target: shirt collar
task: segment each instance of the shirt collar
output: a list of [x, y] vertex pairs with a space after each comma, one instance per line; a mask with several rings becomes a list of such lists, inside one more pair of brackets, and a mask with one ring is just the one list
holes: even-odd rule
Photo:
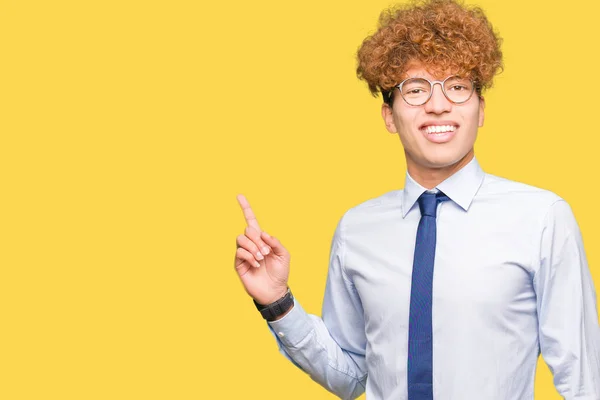
[[[474, 197], [482, 183], [485, 173], [484, 173], [475, 157], [471, 161], [458, 171], [436, 186], [436, 189], [441, 191], [462, 208], [467, 211]], [[402, 216], [405, 217], [414, 205], [421, 194], [427, 190], [414, 180], [407, 171], [403, 193], [402, 204]]]

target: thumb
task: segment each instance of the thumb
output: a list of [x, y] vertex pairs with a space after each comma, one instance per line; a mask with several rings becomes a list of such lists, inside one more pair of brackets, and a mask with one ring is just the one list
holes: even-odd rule
[[287, 251], [283, 245], [281, 244], [279, 240], [274, 237], [270, 236], [269, 234], [264, 231], [261, 232], [261, 237], [265, 242], [267, 244], [272, 248], [274, 254], [278, 256], [284, 256]]

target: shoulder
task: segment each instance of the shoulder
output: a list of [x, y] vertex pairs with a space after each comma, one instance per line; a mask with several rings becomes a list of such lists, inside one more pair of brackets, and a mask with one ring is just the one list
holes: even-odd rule
[[525, 224], [531, 224], [531, 229], [534, 229], [533, 234], [550, 225], [564, 226], [571, 230], [575, 230], [577, 225], [571, 207], [565, 199], [554, 192], [550, 190], [492, 175], [487, 173], [476, 199], [479, 204], [494, 205], [487, 211], [496, 212], [500, 216], [511, 216]]
[[394, 190], [373, 198], [369, 199], [358, 204], [347, 210], [343, 215], [340, 224], [346, 227], [354, 227], [358, 225], [364, 226], [369, 223], [376, 223], [383, 218], [390, 217], [396, 213], [401, 213], [402, 190]]
[[547, 210], [558, 202], [566, 203], [564, 199], [557, 194], [547, 189], [497, 176], [486, 173], [478, 195], [481, 199], [489, 201], [496, 201], [516, 208], [525, 209], [535, 209], [540, 211]]

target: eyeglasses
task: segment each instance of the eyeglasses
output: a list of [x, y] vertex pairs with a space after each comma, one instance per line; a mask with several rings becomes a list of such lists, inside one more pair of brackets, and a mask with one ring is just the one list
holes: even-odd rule
[[467, 102], [471, 97], [474, 91], [475, 87], [474, 83], [470, 80], [454, 75], [448, 77], [442, 81], [430, 81], [424, 78], [408, 78], [396, 86], [399, 90], [405, 102], [410, 105], [415, 106], [419, 106], [425, 104], [431, 98], [433, 91], [434, 84], [440, 84], [443, 93], [448, 100], [455, 104], [461, 104]]

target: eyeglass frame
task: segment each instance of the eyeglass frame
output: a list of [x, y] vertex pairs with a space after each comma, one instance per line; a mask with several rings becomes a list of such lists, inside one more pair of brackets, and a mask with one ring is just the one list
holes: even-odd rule
[[[457, 75], [450, 75], [442, 81], [438, 80], [431, 81], [425, 78], [420, 78], [410, 77], [404, 80], [399, 84], [392, 87], [398, 89], [402, 98], [406, 104], [417, 107], [424, 105], [430, 100], [433, 94], [435, 84], [439, 84], [446, 99], [453, 104], [459, 105], [468, 102], [472, 98], [473, 94], [476, 90], [479, 91], [479, 88], [473, 80], [468, 79], [472, 86], [471, 92], [466, 100], [460, 102], [456, 102], [450, 99], [447, 94], [444, 85], [447, 80], [451, 78], [456, 77], [462, 79], [464, 79]], [[431, 90], [427, 99], [423, 103], [415, 105], [408, 102], [404, 97], [402, 93], [402, 87], [405, 82], [412, 79], [421, 79], [426, 81], [430, 84]], [[391, 90], [386, 93], [382, 93], [385, 102], [391, 105], [393, 100], [392, 92]]]

